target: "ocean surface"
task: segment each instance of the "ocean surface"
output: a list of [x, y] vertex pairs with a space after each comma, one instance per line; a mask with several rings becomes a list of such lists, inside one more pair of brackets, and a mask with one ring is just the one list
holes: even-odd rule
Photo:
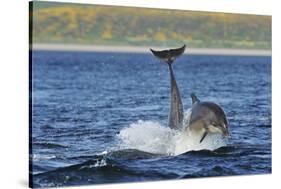
[[44, 187], [129, 182], [219, 176], [223, 176], [271, 173], [271, 57], [185, 55], [176, 60], [173, 67], [187, 116], [191, 105], [190, 93], [194, 92], [201, 101], [212, 101], [220, 105], [227, 115], [231, 137], [225, 139], [217, 135], [208, 135], [200, 145], [196, 136], [189, 136], [179, 131], [169, 129], [167, 125], [170, 99], [170, 85], [167, 65], [154, 58], [151, 54], [116, 53], [68, 52], [34, 51], [32, 55], [32, 79], [30, 83], [32, 87], [31, 95], [32, 105], [30, 143], [30, 164], [31, 184], [35, 187]]

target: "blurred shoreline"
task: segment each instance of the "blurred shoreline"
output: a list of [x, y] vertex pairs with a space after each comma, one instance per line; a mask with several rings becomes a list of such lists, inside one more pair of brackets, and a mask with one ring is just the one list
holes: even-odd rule
[[[152, 48], [156, 50], [160, 50], [168, 48], [174, 48], [172, 47], [167, 47], [163, 46], [163, 47], [133, 46], [124, 46], [102, 45], [90, 45], [68, 44], [52, 44], [34, 43], [36, 44], [32, 44], [32, 50], [36, 50], [59, 51], [67, 51], [90, 52], [106, 52], [129, 53], [150, 53], [150, 48]], [[228, 55], [251, 56], [269, 56], [273, 55], [271, 50], [256, 49], [238, 49], [216, 48], [188, 48], [188, 46], [185, 52], [186, 54], [197, 55]]]

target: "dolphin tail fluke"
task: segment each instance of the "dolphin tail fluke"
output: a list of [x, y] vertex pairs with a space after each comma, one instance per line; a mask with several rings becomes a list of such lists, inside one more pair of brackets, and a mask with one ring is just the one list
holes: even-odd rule
[[161, 60], [162, 60], [167, 63], [169, 64], [173, 63], [174, 60], [178, 57], [184, 53], [186, 45], [181, 46], [183, 47], [173, 49], [158, 51], [156, 51], [152, 49], [150, 49], [154, 56], [155, 56]]

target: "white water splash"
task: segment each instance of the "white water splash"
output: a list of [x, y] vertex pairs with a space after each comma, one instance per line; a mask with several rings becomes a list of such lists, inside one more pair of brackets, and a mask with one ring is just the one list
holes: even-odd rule
[[[157, 154], [178, 155], [190, 151], [196, 151], [205, 149], [208, 150], [214, 150], [221, 147], [226, 145], [223, 137], [219, 134], [208, 134], [205, 138], [202, 143], [199, 142], [202, 136], [191, 132], [187, 129], [183, 129], [182, 131], [177, 131], [161, 125], [160, 123], [151, 121], [144, 121], [140, 120], [137, 122], [132, 124], [127, 128], [122, 129], [118, 135], [121, 142], [121, 148], [126, 149], [135, 149], [151, 153]], [[190, 113], [188, 110], [185, 114], [184, 124], [188, 123], [188, 120]]]
[[142, 151], [158, 154], [170, 154], [174, 152], [174, 145], [172, 140], [175, 135], [174, 131], [167, 127], [165, 127], [161, 126], [158, 122], [148, 121], [141, 121], [141, 120], [136, 123], [131, 124], [128, 128], [122, 129], [118, 135], [118, 136], [121, 140], [122, 149], [123, 148], [136, 149]]
[[83, 169], [89, 169], [97, 167], [103, 167], [107, 165], [107, 163], [105, 159], [100, 159], [102, 160], [99, 160], [94, 164], [83, 166], [79, 168], [80, 170]]

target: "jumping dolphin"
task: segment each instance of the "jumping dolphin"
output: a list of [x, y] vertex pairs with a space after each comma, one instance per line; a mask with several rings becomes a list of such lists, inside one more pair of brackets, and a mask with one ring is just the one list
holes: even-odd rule
[[[228, 127], [228, 123], [224, 111], [216, 104], [212, 102], [202, 102], [198, 99], [194, 93], [191, 94], [192, 101], [192, 105], [190, 117], [188, 125], [185, 127], [191, 131], [196, 132], [202, 135], [200, 142], [201, 143], [207, 135], [209, 133], [220, 133], [224, 136], [229, 136]], [[158, 58], [168, 64], [168, 68], [170, 73], [171, 93], [171, 100], [170, 109], [169, 120], [168, 124], [170, 128], [175, 129], [179, 129], [179, 130], [183, 128], [183, 107], [180, 94], [175, 78], [172, 67], [172, 64], [176, 58], [183, 54], [185, 50], [185, 45], [179, 48], [159, 51], [157, 51], [150, 49], [154, 56]]]

